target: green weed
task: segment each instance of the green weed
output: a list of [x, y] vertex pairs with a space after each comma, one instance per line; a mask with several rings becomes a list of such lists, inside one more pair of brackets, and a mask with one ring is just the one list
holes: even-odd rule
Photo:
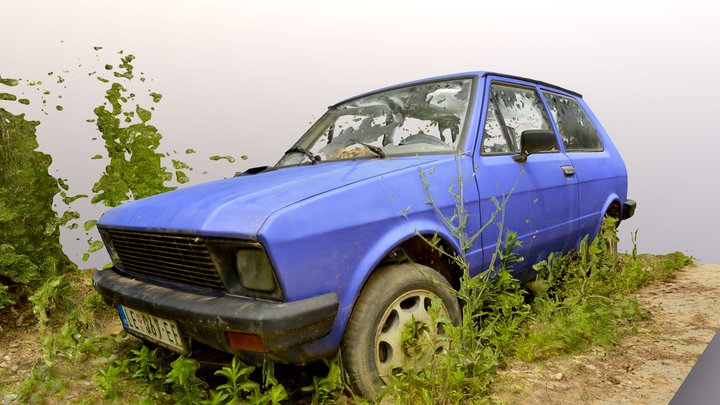
[[[518, 244], [513, 233], [508, 233], [503, 251], [498, 254], [499, 270], [487, 271], [471, 277], [467, 271], [461, 280], [458, 296], [463, 304], [461, 325], [455, 326], [445, 319], [435, 318], [443, 324], [444, 335], [438, 335], [437, 339], [445, 339], [449, 344], [445, 351], [434, 356], [429, 367], [423, 370], [406, 370], [394, 375], [384, 394], [398, 403], [452, 404], [461, 403], [481, 403], [485, 401], [498, 366], [502, 365], [513, 343], [513, 338], [521, 333], [524, 322], [530, 315], [530, 307], [525, 302], [525, 291], [519, 281], [511, 276], [509, 270], [518, 259], [511, 251]], [[429, 342], [427, 347], [435, 347], [435, 342]]]
[[206, 404], [244, 404], [263, 405], [270, 404], [275, 405], [280, 403], [288, 397], [287, 393], [284, 387], [278, 383], [274, 375], [274, 367], [273, 363], [269, 361], [265, 363], [263, 370], [263, 383], [262, 385], [250, 379], [250, 375], [255, 369], [255, 367], [246, 365], [235, 356], [230, 364], [215, 372], [215, 375], [225, 377], [226, 382], [210, 392], [210, 399], [203, 402]]
[[[0, 192], [1, 198], [0, 205], [0, 308], [10, 305], [10, 301], [21, 301], [43, 282], [46, 278], [61, 274], [75, 267], [62, 251], [62, 247], [59, 241], [61, 219], [59, 219], [52, 206], [54, 196], [61, 191], [60, 180], [47, 173], [53, 158], [37, 150], [38, 146], [36, 134], [36, 129], [40, 122], [26, 119], [25, 114], [14, 114], [0, 107]], [[4, 79], [0, 87], [17, 85], [18, 81], [13, 79]]]
[[137, 366], [137, 370], [132, 375], [133, 378], [137, 378], [145, 380], [149, 383], [151, 383], [155, 381], [164, 379], [164, 376], [161, 370], [161, 366], [156, 353], [156, 349], [150, 350], [147, 346], [143, 345], [140, 349], [132, 349], [131, 352], [134, 355], [130, 358], [130, 362], [135, 364]]
[[681, 254], [672, 256], [663, 261], [660, 266], [646, 266], [636, 254], [636, 236], [633, 237], [633, 254], [619, 258], [607, 250], [607, 241], [616, 238], [614, 220], [609, 220], [597, 238], [588, 243], [587, 238], [583, 240], [577, 252], [564, 255], [550, 255], [546, 260], [535, 265], [534, 269], [538, 272], [537, 279], [528, 285], [535, 295], [533, 303], [533, 318], [522, 337], [515, 342], [515, 356], [523, 360], [533, 360], [550, 356], [578, 351], [593, 345], [610, 348], [617, 344], [621, 334], [627, 331], [627, 325], [648, 316], [639, 308], [637, 301], [630, 294], [656, 279], [666, 279], [678, 269], [690, 263], [691, 259]]
[[692, 266], [695, 262], [693, 258], [680, 252], [669, 253], [671, 254], [659, 255], [636, 255], [637, 260], [645, 270], [649, 272], [651, 281], [667, 281], [673, 279], [677, 270], [681, 269], [687, 266]]
[[172, 399], [175, 404], [194, 404], [207, 397], [207, 384], [202, 380], [195, 376], [196, 371], [200, 366], [196, 360], [181, 356], [171, 363], [171, 369], [167, 374], [164, 383], [169, 386], [172, 391]]
[[[384, 393], [398, 403], [453, 404], [490, 402], [489, 394], [497, 370], [511, 357], [531, 360], [578, 351], [593, 345], [611, 347], [617, 344], [620, 336], [630, 330], [633, 323], [647, 316], [630, 294], [654, 280], [667, 280], [678, 269], [692, 263], [692, 259], [678, 253], [666, 256], [649, 264], [648, 259], [637, 255], [636, 241], [637, 231], [633, 235], [633, 254], [621, 257], [607, 250], [617, 239], [615, 221], [611, 218], [604, 222], [600, 234], [590, 242], [586, 236], [577, 251], [561, 255], [552, 254], [545, 260], [533, 266], [538, 275], [534, 281], [523, 285], [511, 275], [512, 268], [523, 260], [513, 252], [519, 244], [513, 232], [503, 232], [505, 205], [512, 194], [512, 190], [500, 200], [493, 200], [496, 211], [475, 235], [467, 235], [465, 231], [469, 215], [463, 206], [462, 178], [458, 177], [457, 188], [449, 189], [455, 196], [456, 207], [452, 216], [446, 217], [435, 204], [423, 171], [421, 175], [431, 205], [463, 249], [456, 253], [443, 251], [438, 236], [424, 240], [463, 271], [457, 295], [462, 304], [462, 323], [457, 327], [442, 319], [436, 320], [444, 323], [445, 338], [449, 343], [448, 349], [434, 356], [430, 367], [422, 371], [406, 370], [394, 376]], [[499, 240], [489, 269], [475, 276], [470, 276], [465, 253], [482, 232], [493, 223], [499, 228], [499, 238], [505, 234], [504, 244]]]
[[46, 403], [48, 398], [57, 393], [61, 393], [67, 390], [68, 385], [68, 381], [58, 377], [57, 369], [41, 364], [35, 364], [32, 369], [30, 376], [21, 383], [17, 393], [23, 403]]
[[9, 292], [9, 287], [4, 285], [0, 284], [0, 310], [1, 310], [14, 304], [15, 302], [12, 298]]
[[[455, 209], [450, 217], [443, 214], [432, 196], [425, 172], [420, 173], [430, 205], [435, 208], [436, 213], [459, 243], [461, 252], [448, 252], [443, 249], [436, 234], [432, 239], [424, 238], [427, 243], [461, 270], [460, 288], [456, 293], [462, 305], [461, 325], [455, 326], [441, 317], [433, 321], [443, 323], [444, 336], [439, 334], [438, 339], [447, 339], [449, 344], [446, 350], [433, 356], [430, 366], [423, 370], [407, 370], [394, 375], [384, 394], [398, 403], [454, 404], [459, 403], [480, 403], [485, 402], [497, 367], [502, 364], [515, 336], [521, 333], [523, 324], [530, 315], [530, 307], [525, 302], [526, 292], [519, 281], [510, 274], [514, 265], [523, 260], [512, 251], [520, 244], [512, 232], [503, 233], [505, 206], [513, 191], [499, 200], [493, 200], [496, 210], [478, 232], [469, 236], [466, 231], [469, 215], [464, 206], [463, 179], [458, 175], [457, 186], [449, 189], [455, 199]], [[499, 227], [498, 239], [505, 235], [504, 244], [501, 238], [488, 270], [471, 277], [465, 254], [483, 231], [493, 224]], [[459, 174], [459, 159], [456, 159]]]
[[89, 337], [93, 324], [101, 320], [114, 316], [113, 310], [101, 304], [101, 298], [92, 288], [89, 274], [75, 271], [49, 278], [45, 283], [41, 285], [29, 299], [33, 304], [33, 311], [38, 320], [37, 326], [39, 340], [43, 345], [45, 362], [50, 366], [56, 357], [72, 359], [83, 353], [92, 353], [103, 347], [100, 343], [106, 340], [112, 340], [112, 337], [102, 336]]
[[103, 398], [109, 400], [113, 401], [119, 398], [121, 392], [117, 385], [123, 376], [129, 373], [130, 365], [130, 359], [118, 359], [104, 370], [100, 370], [99, 373], [91, 378], [98, 383], [97, 390], [103, 394]]
[[312, 392], [312, 405], [316, 405], [333, 404], [345, 389], [344, 374], [341, 361], [337, 358], [324, 361], [328, 368], [328, 373], [325, 377], [314, 376], [312, 385], [302, 388], [302, 392]]

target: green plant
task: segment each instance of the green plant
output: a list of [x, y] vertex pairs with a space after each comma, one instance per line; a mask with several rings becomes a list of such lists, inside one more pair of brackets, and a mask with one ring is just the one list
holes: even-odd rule
[[[529, 360], [575, 351], [591, 345], [613, 346], [634, 321], [645, 317], [634, 298], [627, 296], [657, 277], [667, 277], [662, 271], [658, 273], [648, 269], [637, 255], [635, 246], [630, 257], [620, 257], [608, 249], [617, 241], [616, 222], [611, 218], [605, 221], [599, 235], [591, 241], [585, 238], [576, 252], [560, 255], [551, 254], [546, 260], [534, 265], [539, 277], [526, 286], [535, 294], [531, 304], [527, 304], [528, 291], [509, 271], [522, 260], [513, 251], [519, 243], [512, 232], [503, 232], [505, 205], [512, 192], [495, 203], [496, 211], [493, 218], [500, 231], [497, 237], [504, 236], [502, 248], [495, 251], [490, 269], [475, 276], [470, 276], [464, 252], [480, 234], [465, 235], [467, 213], [462, 205], [462, 179], [458, 177], [458, 186], [455, 193], [456, 209], [451, 217], [444, 216], [435, 204], [423, 172], [428, 200], [460, 243], [462, 250], [457, 253], [443, 251], [436, 236], [425, 240], [463, 271], [457, 295], [463, 304], [463, 320], [459, 326], [444, 324], [445, 334], [450, 343], [446, 351], [435, 356], [430, 367], [421, 371], [407, 370], [395, 375], [385, 394], [400, 403], [474, 403], [487, 401], [496, 368], [511, 356]], [[667, 259], [669, 273], [690, 262], [681, 256]], [[408, 343], [414, 343], [412, 329], [409, 324], [407, 336]], [[490, 223], [486, 223], [478, 232], [483, 232]]]
[[[513, 232], [503, 232], [505, 207], [514, 189], [500, 200], [493, 200], [496, 210], [478, 232], [469, 236], [466, 231], [469, 215], [464, 206], [463, 179], [458, 175], [457, 186], [449, 189], [455, 199], [455, 209], [449, 218], [439, 209], [430, 191], [429, 182], [426, 177], [430, 172], [420, 172], [429, 204], [433, 206], [437, 214], [458, 241], [461, 248], [460, 252], [448, 252], [444, 250], [436, 234], [433, 238], [422, 238], [434, 249], [461, 270], [460, 286], [456, 294], [462, 305], [462, 321], [457, 327], [441, 318], [432, 321], [443, 323], [444, 334], [437, 337], [448, 340], [447, 350], [433, 356], [430, 366], [423, 370], [405, 370], [394, 376], [385, 393], [399, 403], [449, 404], [485, 401], [495, 370], [500, 364], [514, 337], [520, 333], [523, 324], [530, 315], [530, 308], [525, 302], [525, 291], [518, 280], [511, 276], [510, 271], [514, 265], [522, 260], [513, 251], [519, 244]], [[471, 277], [466, 254], [471, 245], [493, 223], [499, 228], [498, 241], [489, 269]]]
[[692, 266], [694, 263], [694, 259], [680, 252], [676, 252], [663, 255], [637, 255], [636, 252], [633, 256], [640, 264], [644, 268], [648, 269], [651, 280], [667, 281], [673, 279], [677, 270], [681, 269], [687, 266]]
[[0, 284], [0, 310], [1, 310], [15, 303], [15, 302], [11, 297], [10, 293], [9, 292], [9, 287], [4, 285]]
[[109, 400], [113, 401], [117, 399], [121, 392], [117, 386], [119, 380], [125, 375], [129, 374], [130, 360], [128, 359], [118, 359], [111, 364], [104, 370], [100, 370], [99, 373], [92, 377], [93, 380], [98, 383], [97, 390], [103, 394], [103, 398]]
[[137, 369], [132, 375], [133, 378], [145, 379], [149, 384], [156, 380], [160, 380], [164, 378], [157, 356], [156, 351], [157, 349], [150, 350], [145, 344], [139, 349], [131, 349], [132, 357], [130, 358], [130, 362], [136, 365]]
[[40, 339], [43, 344], [44, 350], [44, 356], [46, 363], [51, 364], [53, 358], [57, 352], [56, 347], [57, 340], [56, 335], [53, 330], [48, 328], [48, 324], [50, 320], [49, 316], [55, 311], [64, 312], [67, 303], [66, 298], [67, 294], [71, 287], [64, 274], [49, 278], [45, 283], [41, 285], [29, 299], [34, 304], [33, 311], [38, 320], [37, 325]]
[[533, 306], [533, 319], [524, 335], [515, 343], [515, 355], [524, 360], [531, 360], [580, 350], [591, 345], [611, 347], [617, 343], [620, 335], [624, 332], [623, 324], [646, 317], [634, 298], [627, 295], [645, 285], [652, 279], [651, 274], [644, 269], [636, 254], [636, 245], [632, 255], [622, 258], [608, 250], [609, 241], [616, 240], [615, 221], [610, 219], [604, 225], [599, 235], [590, 242], [585, 238], [576, 252], [563, 255], [550, 255], [547, 259], [533, 266], [538, 273], [537, 279], [528, 285], [535, 295]]
[[525, 293], [519, 281], [510, 275], [509, 269], [516, 258], [511, 252], [517, 242], [514, 234], [508, 233], [504, 251], [498, 255], [500, 265], [498, 270], [484, 272], [472, 277], [467, 274], [461, 279], [458, 295], [464, 304], [462, 308], [463, 316], [460, 325], [456, 326], [439, 317], [437, 321], [443, 323], [444, 335], [438, 335], [437, 339], [446, 339], [449, 343], [445, 351], [434, 356], [430, 366], [422, 371], [406, 370], [395, 375], [385, 393], [399, 403], [417, 403], [448, 404], [483, 401], [489, 390], [496, 368], [501, 365], [515, 337], [521, 333], [523, 324], [530, 315], [530, 308], [525, 302]]
[[217, 390], [224, 393], [229, 397], [238, 401], [242, 399], [244, 393], [252, 392], [258, 390], [261, 385], [249, 379], [249, 375], [255, 370], [255, 367], [246, 365], [240, 361], [237, 357], [234, 357], [230, 366], [226, 366], [215, 372], [215, 375], [221, 376], [226, 378], [226, 383], [217, 387]]
[[33, 304], [34, 313], [38, 320], [37, 326], [39, 339], [43, 345], [45, 362], [49, 365], [59, 356], [71, 359], [76, 357], [79, 353], [96, 351], [100, 343], [108, 339], [104, 337], [94, 337], [89, 341], [85, 341], [93, 324], [97, 318], [103, 319], [109, 316], [112, 310], [99, 305], [99, 295], [91, 288], [90, 274], [74, 271], [49, 278], [45, 283], [41, 285], [29, 299]]
[[183, 404], [194, 404], [199, 402], [207, 396], [207, 384], [194, 375], [200, 366], [196, 360], [181, 356], [171, 363], [171, 369], [167, 374], [164, 383], [170, 386], [172, 393], [172, 398], [174, 403]]
[[263, 387], [265, 388], [268, 402], [273, 405], [276, 405], [288, 398], [288, 394], [284, 386], [278, 382], [279, 381], [275, 378], [274, 369], [274, 364], [271, 360], [266, 360], [263, 370]]
[[[48, 170], [52, 160], [50, 156], [37, 150], [38, 146], [36, 134], [36, 129], [40, 122], [26, 119], [24, 114], [14, 114], [0, 107], [0, 193], [3, 197], [0, 201], [0, 309], [14, 301], [21, 301], [48, 277], [56, 276], [75, 267], [64, 254], [59, 239], [61, 221], [53, 209], [53, 197], [61, 191], [60, 180], [50, 175]], [[17, 85], [20, 81], [6, 78], [0, 82], [0, 87]]]
[[36, 393], [40, 391], [39, 387], [42, 383], [46, 376], [47, 372], [47, 367], [42, 367], [37, 364], [34, 364], [30, 372], [30, 375], [23, 380], [19, 387], [18, 392], [18, 397], [23, 400], [29, 400]]
[[318, 376], [314, 376], [312, 385], [301, 388], [303, 392], [312, 392], [312, 405], [316, 405], [333, 404], [341, 394], [345, 387], [343, 379], [343, 374], [342, 363], [338, 357], [328, 360], [323, 360], [328, 368], [328, 372], [326, 376], [322, 377]]
[[224, 367], [220, 370], [216, 371], [215, 375], [224, 377], [226, 381], [224, 384], [218, 386], [216, 390], [211, 390], [209, 399], [202, 402], [205, 404], [224, 404], [228, 403], [237, 404], [245, 404], [262, 405], [271, 404], [275, 405], [280, 403], [288, 397], [287, 393], [285, 389], [277, 380], [274, 375], [274, 364], [270, 361], [266, 361], [263, 368], [263, 381], [262, 385], [250, 379], [250, 375], [256, 368], [245, 364], [236, 357], [234, 357], [230, 365]]

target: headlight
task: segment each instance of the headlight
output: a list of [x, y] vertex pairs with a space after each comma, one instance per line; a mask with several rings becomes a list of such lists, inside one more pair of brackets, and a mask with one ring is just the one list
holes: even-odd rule
[[273, 292], [277, 289], [277, 285], [271, 264], [267, 255], [262, 249], [256, 249], [240, 248], [235, 255], [236, 270], [240, 281], [243, 287], [249, 290], [268, 292]]

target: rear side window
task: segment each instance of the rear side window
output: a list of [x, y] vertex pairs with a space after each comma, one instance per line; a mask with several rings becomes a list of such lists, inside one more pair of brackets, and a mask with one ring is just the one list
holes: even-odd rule
[[521, 87], [496, 83], [491, 84], [481, 149], [481, 154], [507, 154], [520, 152], [520, 136], [524, 130], [551, 130], [549, 118], [537, 92], [531, 88]]
[[566, 151], [603, 151], [603, 145], [597, 132], [586, 113], [575, 99], [570, 97], [546, 91], [542, 91], [545, 97], [552, 114], [557, 124]]

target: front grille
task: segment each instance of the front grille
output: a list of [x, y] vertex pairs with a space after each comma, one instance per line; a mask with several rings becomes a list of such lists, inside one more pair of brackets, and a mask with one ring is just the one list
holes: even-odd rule
[[122, 270], [132, 275], [142, 278], [146, 277], [178, 283], [200, 288], [218, 291], [226, 291], [214, 265], [209, 252], [203, 240], [193, 236], [158, 234], [110, 229], [104, 229], [107, 233], [114, 248], [122, 264]]

